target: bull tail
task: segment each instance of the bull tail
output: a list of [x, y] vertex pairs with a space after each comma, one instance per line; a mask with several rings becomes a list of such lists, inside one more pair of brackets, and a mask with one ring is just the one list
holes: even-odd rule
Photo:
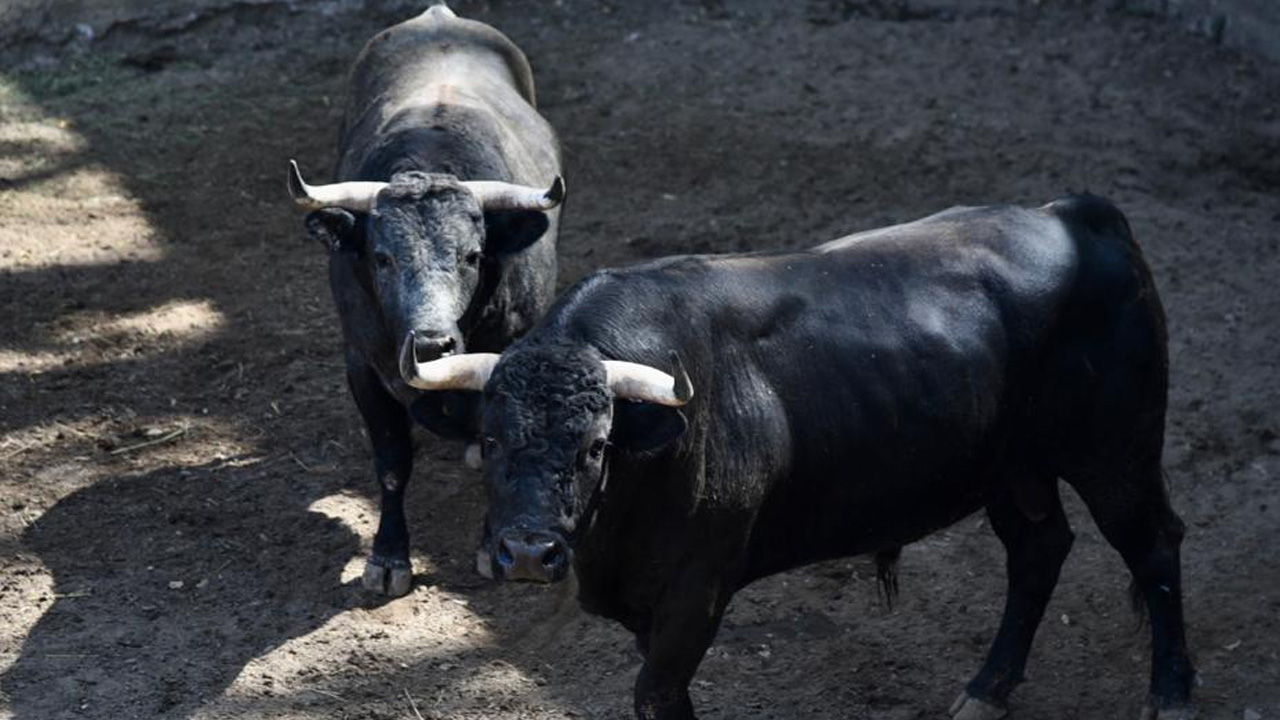
[[894, 602], [899, 593], [897, 566], [901, 553], [901, 547], [878, 551], [874, 557], [876, 569], [877, 593], [878, 597], [883, 599], [890, 610]]
[[1085, 192], [1056, 200], [1047, 206], [1069, 226], [1084, 236], [1116, 238], [1137, 249], [1128, 220], [1121, 210], [1106, 198]]

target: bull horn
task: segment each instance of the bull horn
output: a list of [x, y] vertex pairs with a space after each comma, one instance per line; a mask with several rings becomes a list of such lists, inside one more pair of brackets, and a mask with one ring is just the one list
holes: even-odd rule
[[692, 384], [677, 354], [673, 351], [671, 355], [673, 374], [669, 374], [650, 366], [631, 362], [608, 360], [604, 361], [608, 385], [616, 397], [674, 407], [684, 406], [693, 396]]
[[566, 186], [562, 177], [557, 175], [549, 188], [545, 189], [496, 181], [461, 181], [462, 185], [472, 192], [485, 210], [532, 210], [547, 211], [559, 206], [566, 196]]
[[425, 363], [419, 363], [414, 355], [412, 335], [402, 346], [400, 358], [400, 370], [403, 380], [411, 387], [424, 390], [469, 390], [478, 391], [483, 389], [500, 356], [496, 353], [470, 353], [445, 357]]
[[296, 161], [290, 159], [290, 171], [288, 177], [288, 188], [290, 195], [298, 205], [308, 209], [317, 209], [325, 207], [337, 207], [354, 212], [368, 213], [373, 209], [378, 192], [387, 186], [386, 182], [354, 181], [312, 186], [307, 184], [303, 179]]

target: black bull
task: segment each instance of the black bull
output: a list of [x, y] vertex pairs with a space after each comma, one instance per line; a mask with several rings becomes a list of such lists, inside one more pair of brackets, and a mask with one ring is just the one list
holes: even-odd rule
[[[585, 609], [618, 620], [635, 633], [645, 660], [636, 682], [635, 705], [640, 718], [691, 718], [688, 685], [734, 592], [755, 579], [817, 560], [893, 550], [984, 508], [1008, 555], [1008, 595], [1003, 620], [986, 661], [950, 711], [964, 720], [998, 717], [1023, 673], [1031, 641], [1074, 538], [1059, 498], [1059, 478], [1077, 490], [1103, 533], [1127, 563], [1152, 621], [1152, 673], [1146, 717], [1188, 717], [1193, 673], [1184, 642], [1179, 552], [1184, 527], [1170, 506], [1160, 468], [1167, 392], [1167, 342], [1163, 311], [1147, 266], [1122, 214], [1104, 199], [1080, 195], [1031, 210], [1010, 207], [955, 209], [912, 223], [857, 235], [801, 252], [668, 258], [629, 269], [599, 271], [568, 290], [533, 331], [506, 351], [478, 382], [453, 384], [448, 397], [460, 407], [433, 422], [446, 433], [463, 417], [483, 428], [489, 507], [480, 570], [510, 579], [555, 580], [565, 574], [570, 552]], [[673, 350], [683, 362], [666, 380], [692, 379], [693, 397], [682, 407], [629, 401], [613, 391], [609, 361], [624, 360], [666, 368]], [[406, 376], [420, 387], [433, 364], [405, 365]]]
[[441, 4], [417, 17], [385, 30], [367, 43], [352, 69], [334, 184], [308, 187], [294, 168], [289, 190], [302, 205], [318, 209], [307, 217], [307, 229], [330, 250], [330, 285], [343, 329], [348, 383], [370, 434], [382, 496], [382, 513], [362, 582], [370, 590], [400, 596], [410, 589], [411, 571], [403, 495], [413, 467], [410, 415], [425, 399], [401, 380], [396, 355], [407, 344], [425, 359], [471, 350], [499, 350], [530, 328], [552, 302], [556, 275], [555, 245], [563, 190], [557, 136], [535, 109], [533, 80], [525, 56], [501, 32], [481, 23], [459, 18]]

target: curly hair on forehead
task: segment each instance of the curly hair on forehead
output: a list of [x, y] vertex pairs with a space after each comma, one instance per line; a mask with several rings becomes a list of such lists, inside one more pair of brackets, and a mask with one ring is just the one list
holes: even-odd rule
[[532, 397], [548, 399], [552, 404], [569, 403], [595, 412], [602, 409], [613, 399], [607, 389], [605, 372], [601, 359], [588, 349], [571, 343], [557, 343], [516, 346], [503, 358], [495, 373], [496, 387], [499, 393], [526, 400]]
[[434, 192], [449, 190], [462, 191], [462, 186], [455, 176], [429, 173], [418, 171], [404, 171], [394, 174], [384, 192], [389, 199], [415, 199]]
[[607, 387], [604, 369], [598, 357], [583, 347], [567, 344], [516, 347], [509, 352], [495, 372], [495, 392], [507, 398], [508, 427], [518, 431], [522, 445], [535, 444], [548, 451], [576, 449], [576, 442], [559, 443], [555, 441], [575, 438], [588, 429], [594, 416], [610, 404], [612, 396]]

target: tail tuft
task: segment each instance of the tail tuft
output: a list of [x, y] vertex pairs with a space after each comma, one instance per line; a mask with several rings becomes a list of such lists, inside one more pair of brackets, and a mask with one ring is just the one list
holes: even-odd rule
[[899, 594], [899, 586], [897, 568], [897, 564], [901, 554], [901, 547], [878, 551], [874, 557], [876, 569], [877, 593], [885, 602], [889, 609], [892, 609], [893, 602]]
[[1134, 614], [1136, 622], [1136, 630], [1142, 630], [1146, 625], [1147, 617], [1145, 599], [1142, 591], [1136, 580], [1131, 578], [1128, 590], [1130, 596], [1131, 608]]

